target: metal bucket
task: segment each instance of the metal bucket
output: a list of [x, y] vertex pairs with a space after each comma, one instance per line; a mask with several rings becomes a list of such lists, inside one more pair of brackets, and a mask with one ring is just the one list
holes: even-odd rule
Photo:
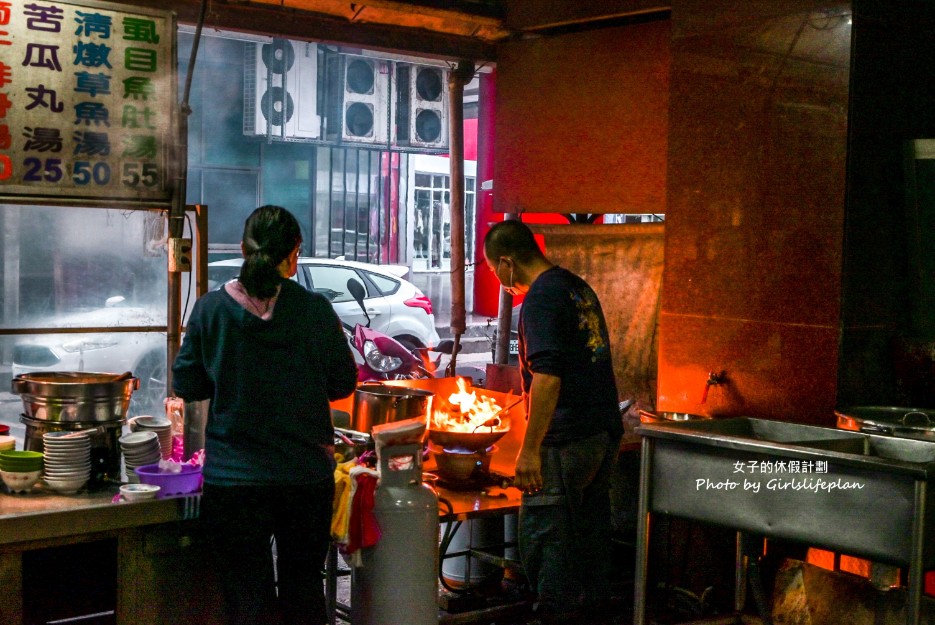
[[103, 422], [118, 421], [126, 418], [133, 391], [139, 388], [139, 379], [128, 372], [123, 374], [78, 372], [40, 372], [17, 375], [12, 380], [12, 392], [21, 396], [25, 416], [34, 419], [55, 422]]
[[362, 384], [355, 390], [350, 429], [370, 434], [373, 426], [414, 418], [428, 419], [432, 406], [433, 393], [427, 390], [377, 384]]

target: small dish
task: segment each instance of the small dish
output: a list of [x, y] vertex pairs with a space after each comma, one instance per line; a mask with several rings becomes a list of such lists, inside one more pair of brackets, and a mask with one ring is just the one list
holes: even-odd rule
[[123, 484], [119, 489], [121, 500], [129, 502], [141, 501], [155, 498], [161, 489], [159, 485], [137, 483]]

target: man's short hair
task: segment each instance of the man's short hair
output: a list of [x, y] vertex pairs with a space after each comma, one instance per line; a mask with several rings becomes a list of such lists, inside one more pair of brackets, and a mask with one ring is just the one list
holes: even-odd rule
[[531, 231], [528, 226], [517, 220], [507, 220], [496, 223], [488, 232], [484, 241], [484, 249], [486, 257], [491, 260], [496, 260], [504, 256], [509, 256], [521, 263], [527, 263], [533, 260], [544, 256]]

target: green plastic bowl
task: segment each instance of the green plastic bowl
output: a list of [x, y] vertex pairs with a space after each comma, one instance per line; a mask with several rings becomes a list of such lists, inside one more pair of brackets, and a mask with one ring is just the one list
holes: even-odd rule
[[19, 450], [9, 450], [0, 452], [0, 460], [7, 459], [36, 459], [41, 460], [44, 454], [42, 452]]
[[41, 452], [29, 451], [9, 450], [0, 453], [0, 470], [10, 472], [31, 472], [41, 470], [43, 462], [43, 455]]

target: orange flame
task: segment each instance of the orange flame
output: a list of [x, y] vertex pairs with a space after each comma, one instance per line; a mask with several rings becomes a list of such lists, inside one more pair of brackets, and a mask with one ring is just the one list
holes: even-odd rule
[[435, 409], [429, 424], [430, 429], [458, 432], [473, 432], [477, 430], [488, 431], [499, 431], [509, 429], [509, 424], [501, 419], [497, 414], [503, 408], [492, 398], [478, 395], [473, 389], [468, 389], [465, 379], [460, 377], [456, 380], [458, 389], [447, 398], [450, 405], [447, 409]]

